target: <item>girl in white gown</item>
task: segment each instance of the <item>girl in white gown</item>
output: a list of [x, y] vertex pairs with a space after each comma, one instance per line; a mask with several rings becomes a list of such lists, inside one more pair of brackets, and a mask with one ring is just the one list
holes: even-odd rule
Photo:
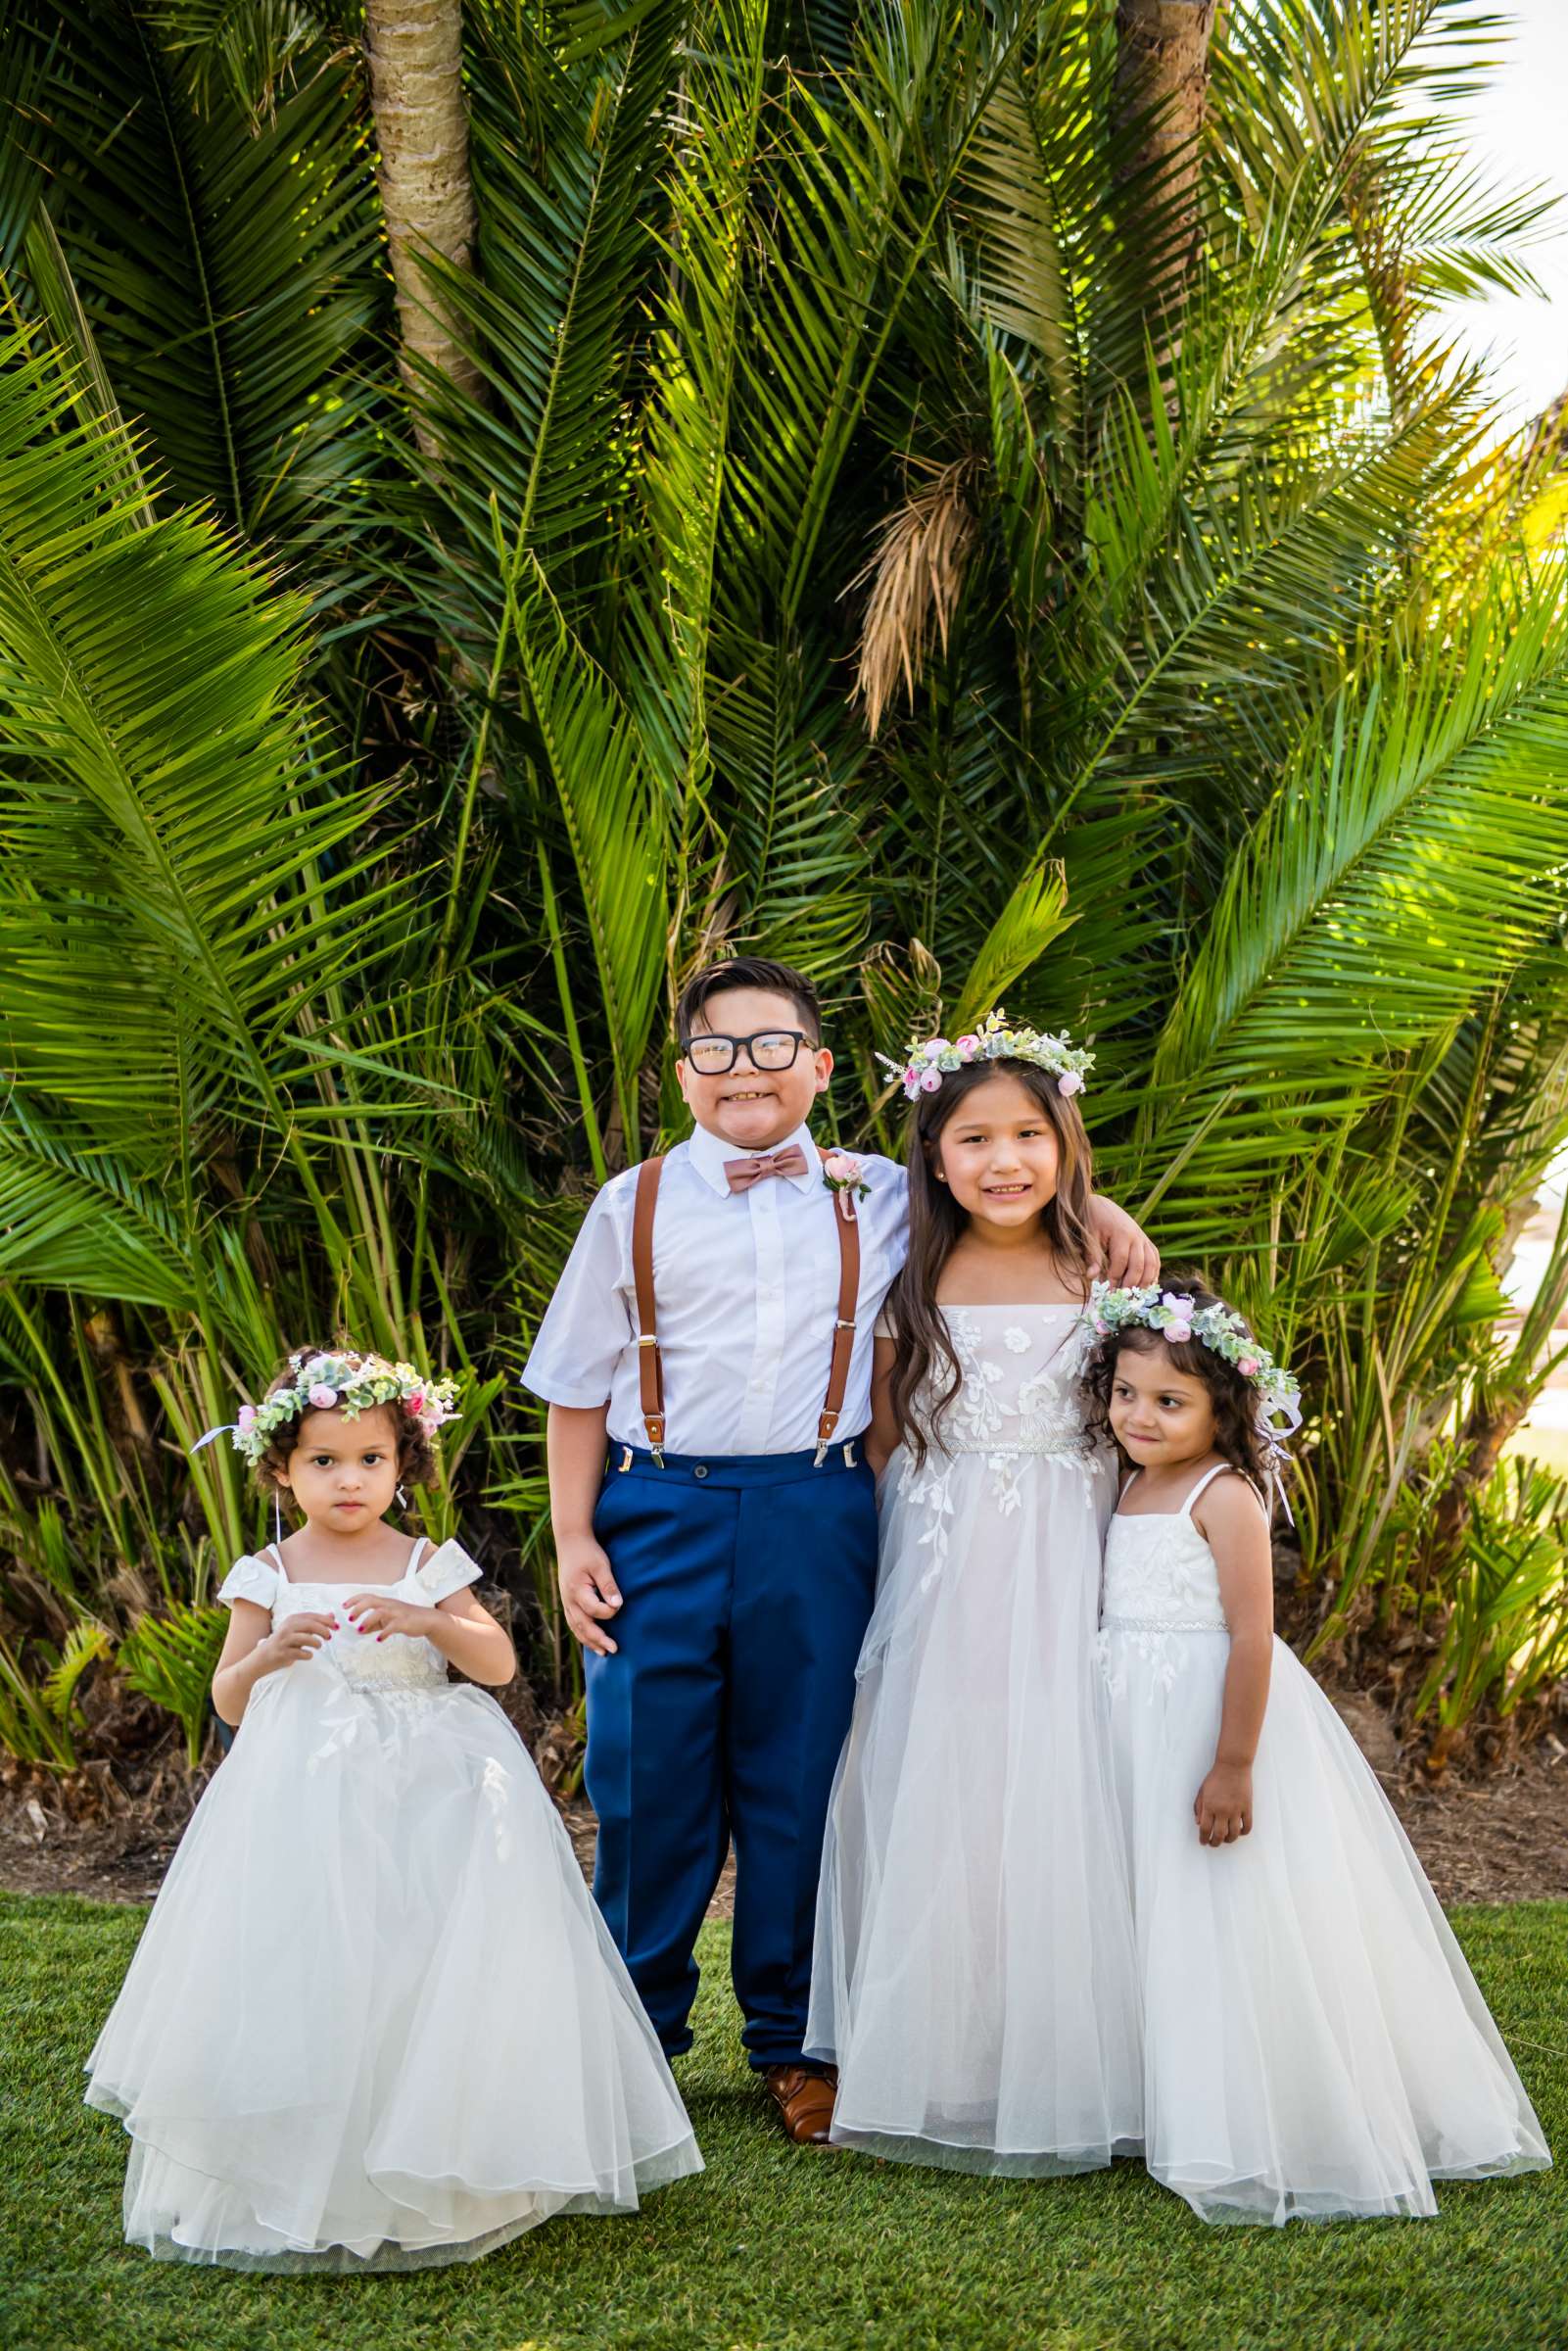
[[[234, 1439], [265, 1483], [291, 1491], [306, 1523], [286, 1540], [237, 1563], [220, 1591], [233, 1615], [213, 1691], [219, 1713], [240, 1726], [176, 1852], [118, 1999], [89, 2060], [88, 2102], [121, 2118], [132, 2140], [124, 2198], [126, 2238], [158, 2256], [244, 2269], [366, 2271], [470, 2260], [558, 2213], [633, 2211], [641, 2191], [702, 2167], [678, 2091], [531, 1759], [499, 1705], [473, 1682], [504, 1683], [516, 1667], [508, 1636], [471, 1595], [480, 1570], [453, 1541], [431, 1552], [383, 1521], [400, 1482], [431, 1475], [430, 1435], [452, 1409], [452, 1387], [369, 1356], [295, 1357], [260, 1408], [244, 1408]], [[449, 1683], [449, 1659], [472, 1679]]]
[[1108, 1450], [1088, 1440], [1078, 1378], [1086, 1341], [1088, 1142], [1072, 1098], [1087, 1059], [1058, 1040], [991, 1026], [950, 1048], [920, 1095], [910, 1155], [911, 1253], [878, 1334], [872, 1453], [882, 1455], [879, 1591], [858, 1669], [858, 1695], [831, 1812], [820, 1894], [807, 2052], [839, 2068], [832, 2142], [901, 2160], [998, 2174], [1042, 2175], [1101, 2167], [1141, 2140], [1139, 2039], [1128, 1900], [1115, 1825], [1100, 1677], [1093, 1656], [1103, 1526], [1114, 1499]]
[[1102, 1655], [1110, 1693], [1117, 1791], [1131, 1879], [1144, 2014], [1147, 2166], [1209, 2222], [1434, 2214], [1433, 2180], [1528, 2171], [1550, 2163], [1538, 2122], [1461, 1953], [1386, 1797], [1329, 1703], [1273, 1629], [1267, 1491], [1279, 1457], [1273, 1418], [1296, 1419], [1296, 1389], [1234, 1315], [1201, 1286], [1174, 1291], [1095, 1290], [1096, 1342], [1086, 1389], [1132, 1468], [1106, 1540]]

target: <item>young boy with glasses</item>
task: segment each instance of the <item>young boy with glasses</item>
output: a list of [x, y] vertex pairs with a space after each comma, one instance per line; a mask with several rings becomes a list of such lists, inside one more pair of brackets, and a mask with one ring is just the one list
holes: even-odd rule
[[[802, 2061], [823, 1823], [854, 1695], [854, 1669], [874, 1598], [877, 1560], [875, 1487], [857, 1442], [869, 1421], [874, 1322], [907, 1249], [906, 1176], [892, 1160], [820, 1153], [807, 1121], [833, 1069], [812, 984], [784, 964], [738, 956], [694, 977], [677, 1006], [678, 1079], [695, 1127], [669, 1154], [614, 1176], [591, 1206], [523, 1374], [547, 1404], [551, 1505], [564, 1613], [585, 1650], [588, 1731], [586, 1788], [600, 1822], [594, 1892], [668, 2056], [689, 2048], [695, 1940], [733, 1837], [736, 1869], [732, 1969], [748, 2049], [797, 2144], [825, 2143], [832, 2108], [832, 2076]], [[1094, 1223], [1114, 1282], [1148, 1283], [1159, 1270], [1151, 1245], [1121, 1210], [1097, 1199]]]

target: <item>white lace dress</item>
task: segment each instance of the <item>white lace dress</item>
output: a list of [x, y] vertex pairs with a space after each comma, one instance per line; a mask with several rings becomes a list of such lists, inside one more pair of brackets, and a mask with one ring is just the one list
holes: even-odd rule
[[1206, 1476], [1178, 1513], [1117, 1513], [1108, 1529], [1102, 1653], [1112, 1703], [1117, 1779], [1131, 1876], [1144, 2011], [1148, 2169], [1207, 2220], [1263, 2222], [1436, 2212], [1431, 2181], [1540, 2169], [1550, 2161], [1539, 2125], [1461, 1953], [1392, 1808], [1348, 1731], [1290, 1649], [1275, 1639], [1268, 1704], [1254, 1768], [1254, 1826], [1248, 1837], [1216, 1849], [1200, 1845], [1192, 1804], [1215, 1757], [1229, 1643], [1212, 1553], [1190, 1513]]
[[1086, 1442], [1076, 1381], [1086, 1340], [1073, 1306], [950, 1307], [946, 1317], [963, 1374], [939, 1449], [919, 1469], [901, 1448], [882, 1475], [879, 1594], [859, 1664], [855, 1714], [834, 1789], [820, 1892], [807, 2050], [841, 2069], [833, 2141], [897, 2159], [1005, 2175], [1086, 2171], [1140, 2143], [1141, 2070], [1128, 1899], [1114, 1818], [1102, 1684], [1093, 1657], [1103, 1527], [1114, 1496], [1108, 1460]]
[[[558, 2213], [635, 2210], [640, 2191], [702, 2167], [680, 2096], [531, 1758], [497, 1703], [474, 1685], [450, 1682], [442, 1655], [424, 1639], [360, 1635], [341, 1613], [354, 1586], [290, 1583], [267, 1558], [243, 1559], [219, 1596], [254, 1601], [273, 1613], [338, 1612], [341, 1626], [316, 1654], [257, 1683], [232, 1749], [204, 1795], [171, 1864], [116, 2004], [89, 2060], [88, 2102], [122, 2118], [132, 2140], [124, 2199], [126, 2237], [159, 2256], [245, 2269], [386, 2270], [471, 2259]], [[410, 1563], [392, 1591], [429, 1605], [478, 1578], [475, 1563], [451, 1542]]]

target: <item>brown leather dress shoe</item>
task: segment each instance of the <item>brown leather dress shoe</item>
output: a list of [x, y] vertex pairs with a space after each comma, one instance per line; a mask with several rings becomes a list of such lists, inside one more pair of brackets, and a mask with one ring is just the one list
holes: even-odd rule
[[764, 2077], [769, 2090], [779, 2108], [789, 2138], [797, 2145], [827, 2146], [835, 2102], [836, 2071], [817, 2072], [797, 2064], [767, 2067]]

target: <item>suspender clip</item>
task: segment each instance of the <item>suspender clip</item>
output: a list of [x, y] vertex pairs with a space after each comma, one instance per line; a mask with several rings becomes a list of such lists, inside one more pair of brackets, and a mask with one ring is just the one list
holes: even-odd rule
[[631, 1468], [633, 1458], [633, 1449], [628, 1445], [622, 1444], [622, 1459], [618, 1466], [618, 1473], [624, 1474]]

